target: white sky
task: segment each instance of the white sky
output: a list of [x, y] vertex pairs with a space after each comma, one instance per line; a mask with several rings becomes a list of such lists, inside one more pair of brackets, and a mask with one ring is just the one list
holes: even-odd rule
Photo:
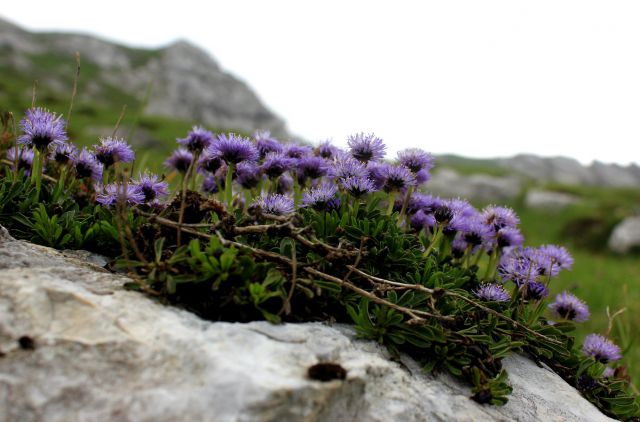
[[301, 1], [227, 1], [183, 0], [170, 2], [109, 0], [105, 2], [33, 0], [2, 8], [0, 15], [32, 30], [82, 31], [136, 46], [158, 47], [178, 38], [187, 39], [209, 51], [224, 68], [249, 83], [267, 105], [286, 120], [291, 131], [311, 140], [330, 138], [342, 144], [348, 134], [361, 131], [374, 132], [386, 141], [391, 152], [414, 145], [435, 153], [450, 153], [478, 157], [507, 156], [525, 152], [546, 156], [565, 155], [587, 163], [595, 159], [606, 162], [640, 162], [640, 1], [539, 0], [535, 1]]

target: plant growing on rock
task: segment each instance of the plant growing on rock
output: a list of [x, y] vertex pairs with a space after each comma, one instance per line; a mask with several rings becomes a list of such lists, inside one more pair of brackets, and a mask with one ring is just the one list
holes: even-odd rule
[[[133, 280], [128, 286], [212, 320], [248, 321], [262, 318], [273, 322], [322, 320], [352, 321], [360, 337], [381, 343], [395, 356], [405, 352], [421, 362], [428, 373], [448, 372], [471, 383], [474, 401], [504, 405], [511, 390], [500, 360], [510, 353], [520, 352], [548, 365], [608, 415], [626, 419], [640, 416], [639, 405], [621, 366], [615, 366], [621, 357], [620, 349], [608, 338], [593, 334], [580, 347], [569, 333], [590, 315], [586, 304], [567, 292], [548, 304], [548, 287], [560, 272], [570, 269], [573, 261], [567, 250], [554, 244], [537, 248], [524, 246], [517, 215], [509, 208], [494, 206], [479, 211], [465, 200], [437, 198], [428, 194], [425, 187], [434, 160], [428, 153], [415, 149], [399, 152], [397, 160], [384, 161], [385, 144], [373, 134], [358, 134], [349, 138], [347, 151], [326, 142], [315, 148], [291, 143], [285, 144], [262, 132], [250, 138], [234, 134], [213, 134], [198, 126], [177, 142], [181, 145], [166, 161], [167, 168], [181, 178], [172, 194], [166, 181], [146, 171], [132, 178], [134, 153], [125, 140], [112, 136], [91, 149], [78, 150], [69, 143], [60, 117], [42, 109], [33, 109], [22, 120], [23, 135], [14, 136], [7, 121], [4, 128], [0, 174], [0, 222], [20, 237], [58, 248], [86, 248], [114, 257], [112, 270], [126, 271]], [[49, 142], [39, 139], [36, 122], [49, 130]]]

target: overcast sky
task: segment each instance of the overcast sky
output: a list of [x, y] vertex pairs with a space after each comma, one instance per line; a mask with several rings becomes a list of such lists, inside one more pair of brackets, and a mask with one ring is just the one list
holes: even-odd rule
[[450, 153], [478, 157], [508, 156], [524, 152], [548, 156], [565, 155], [587, 163], [595, 159], [606, 162], [640, 162], [640, 1], [475, 1], [261, 1], [119, 1], [31, 1], [2, 8], [0, 15], [32, 30], [63, 30], [89, 33], [135, 46], [157, 47], [182, 37], [208, 50], [224, 68], [249, 83], [264, 102], [287, 121], [290, 130], [309, 140], [333, 139], [342, 144], [348, 134], [361, 131], [374, 132], [388, 143], [392, 152], [413, 145], [437, 153]]

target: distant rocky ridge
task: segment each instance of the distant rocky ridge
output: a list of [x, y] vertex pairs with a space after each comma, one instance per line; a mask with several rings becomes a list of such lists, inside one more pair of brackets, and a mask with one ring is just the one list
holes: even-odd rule
[[[150, 115], [164, 116], [200, 122], [210, 127], [232, 129], [249, 132], [259, 129], [270, 130], [275, 136], [286, 137], [287, 133], [284, 121], [269, 110], [246, 84], [223, 70], [206, 52], [185, 41], [178, 41], [166, 47], [153, 50], [135, 49], [105, 41], [88, 35], [53, 33], [30, 33], [11, 23], [0, 19], [0, 64], [22, 72], [41, 65], [42, 60], [54, 56], [69, 58], [69, 75], [73, 73], [73, 53], [80, 52], [83, 64], [92, 64], [97, 73], [91, 76], [92, 83], [87, 89], [94, 92], [97, 102], [103, 90], [103, 84], [142, 99], [149, 82], [153, 80], [153, 88], [144, 113]], [[52, 74], [45, 75], [47, 87], [55, 87], [68, 96], [70, 87]]]
[[[481, 167], [492, 167], [505, 170], [505, 173], [518, 175], [525, 179], [529, 179], [535, 182], [544, 183], [556, 183], [566, 185], [581, 185], [619, 187], [640, 188], [640, 167], [634, 164], [627, 166], [623, 166], [615, 164], [607, 164], [596, 161], [587, 167], [574, 159], [563, 157], [555, 157], [547, 158], [526, 154], [522, 154], [509, 158], [500, 158], [489, 160], [477, 160], [448, 155], [438, 157], [437, 163], [443, 167], [459, 165], [478, 168], [478, 173], [482, 173]], [[478, 162], [482, 162], [482, 166], [477, 166]]]

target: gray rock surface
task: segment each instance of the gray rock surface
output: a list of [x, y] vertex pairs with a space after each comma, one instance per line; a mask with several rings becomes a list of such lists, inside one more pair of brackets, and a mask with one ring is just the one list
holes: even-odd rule
[[185, 41], [178, 41], [166, 47], [155, 50], [134, 49], [82, 34], [30, 33], [0, 18], [0, 65], [7, 65], [26, 71], [37, 65], [26, 55], [52, 55], [69, 58], [68, 69], [57, 69], [39, 77], [41, 84], [69, 96], [69, 83], [61, 83], [60, 74], [73, 75], [75, 66], [73, 58], [76, 51], [80, 52], [83, 63], [91, 63], [100, 67], [82, 92], [97, 98], [115, 89], [141, 100], [149, 83], [153, 81], [153, 88], [146, 109], [146, 114], [186, 119], [217, 128], [232, 129], [250, 132], [259, 129], [271, 131], [274, 135], [284, 137], [288, 136], [284, 121], [269, 110], [246, 84], [223, 70], [206, 52]]
[[614, 228], [608, 241], [608, 247], [613, 251], [619, 253], [627, 253], [633, 248], [640, 248], [640, 216], [632, 216], [625, 219], [617, 225]]
[[444, 197], [458, 197], [485, 202], [513, 199], [519, 195], [522, 189], [522, 183], [518, 177], [499, 177], [482, 174], [465, 175], [461, 175], [449, 168], [441, 168], [434, 172], [432, 179], [428, 182], [426, 186], [429, 191]]
[[[413, 360], [404, 357], [403, 365], [390, 361], [385, 350], [375, 343], [357, 340], [350, 326], [329, 326], [317, 323], [274, 325], [264, 322], [241, 324], [207, 322], [185, 311], [161, 305], [139, 293], [124, 291], [120, 286], [126, 280], [83, 260], [83, 253], [70, 257], [53, 250], [14, 240], [0, 226], [0, 420], [8, 422], [50, 421], [334, 421], [610, 421], [548, 368], [541, 368], [521, 356], [514, 356], [504, 360], [514, 391], [509, 403], [503, 407], [482, 406], [469, 399], [470, 388], [447, 376], [434, 377], [424, 374]], [[337, 362], [348, 371], [346, 379], [321, 382], [307, 378], [307, 367], [321, 361]]]
[[597, 161], [588, 166], [584, 166], [576, 160], [564, 157], [557, 157], [545, 158], [532, 155], [518, 155], [514, 157], [495, 160], [497, 164], [510, 170], [523, 175], [536, 182], [551, 182], [569, 185], [588, 185], [618, 187], [640, 187], [640, 170], [637, 165], [622, 166], [615, 164], [606, 164]]
[[525, 204], [527, 207], [539, 209], [553, 209], [558, 210], [576, 204], [580, 202], [580, 198], [574, 195], [558, 192], [536, 189], [529, 189], [525, 198]]

